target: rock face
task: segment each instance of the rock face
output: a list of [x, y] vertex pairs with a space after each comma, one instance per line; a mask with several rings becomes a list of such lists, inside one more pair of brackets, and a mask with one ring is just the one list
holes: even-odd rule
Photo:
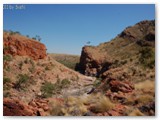
[[94, 47], [84, 46], [86, 47], [83, 47], [81, 55], [80, 60], [79, 68], [83, 74], [91, 76], [98, 76], [100, 72], [104, 71], [103, 70], [104, 65], [106, 70], [107, 68], [111, 63], [110, 61], [105, 61], [105, 57], [107, 56], [105, 56], [98, 51], [99, 50]]
[[29, 39], [26, 37], [25, 37], [18, 35], [12, 35], [4, 34], [3, 41], [4, 41], [3, 46], [4, 44], [4, 54], [10, 54], [14, 56], [16, 55], [23, 56], [28, 56], [34, 59], [34, 60], [41, 59], [45, 58], [46, 56], [46, 49], [45, 45], [37, 41], [30, 39]]
[[34, 110], [33, 110], [27, 105], [26, 105], [18, 100], [10, 99], [8, 98], [4, 98], [3, 101], [3, 111], [4, 111], [3, 115], [6, 116], [35, 116]]

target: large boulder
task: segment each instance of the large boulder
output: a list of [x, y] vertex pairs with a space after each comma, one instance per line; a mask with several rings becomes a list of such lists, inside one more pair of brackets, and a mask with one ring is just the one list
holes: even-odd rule
[[97, 48], [92, 46], [84, 46], [82, 50], [80, 59], [79, 68], [83, 74], [91, 76], [97, 76], [103, 71], [104, 65], [106, 70], [107, 68], [111, 63], [110, 61], [106, 61], [105, 57], [106, 58], [107, 57], [103, 54], [101, 54]]
[[41, 59], [45, 58], [46, 56], [46, 49], [45, 45], [39, 42], [40, 41], [33, 40], [23, 36], [19, 35], [10, 35], [6, 33], [5, 32], [3, 38], [4, 44], [3, 42], [4, 48], [4, 54], [10, 54], [14, 56], [16, 55], [23, 56], [28, 56], [34, 59], [34, 60]]

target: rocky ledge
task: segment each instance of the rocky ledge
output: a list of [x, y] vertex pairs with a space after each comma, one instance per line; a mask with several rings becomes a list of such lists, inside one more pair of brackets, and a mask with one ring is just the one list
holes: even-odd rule
[[16, 55], [23, 56], [28, 56], [34, 59], [34, 60], [41, 59], [45, 58], [46, 56], [46, 49], [45, 45], [39, 42], [40, 41], [33, 40], [23, 36], [13, 35], [4, 34], [3, 39], [4, 40], [3, 44], [4, 48], [3, 50], [4, 54], [10, 54], [14, 56]]

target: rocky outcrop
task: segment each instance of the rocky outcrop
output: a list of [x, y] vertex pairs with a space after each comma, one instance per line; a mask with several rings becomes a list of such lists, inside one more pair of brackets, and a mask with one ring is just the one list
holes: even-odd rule
[[37, 112], [36, 111], [37, 115], [38, 116], [47, 116], [48, 114], [47, 113], [49, 110], [49, 100], [45, 99], [35, 99], [31, 101], [30, 101], [28, 105], [32, 106]]
[[106, 60], [106, 56], [100, 53], [96, 47], [86, 46], [84, 47], [83, 48], [81, 54], [79, 68], [83, 74], [91, 76], [98, 76], [103, 70], [104, 72], [104, 65], [106, 70], [111, 63], [111, 61], [104, 61]]
[[6, 116], [35, 116], [36, 114], [34, 110], [30, 107], [22, 102], [18, 100], [8, 98], [4, 98], [3, 103], [3, 112], [4, 110], [3, 115]]
[[27, 104], [26, 104], [21, 101], [17, 99], [8, 98], [4, 98], [3, 101], [3, 112], [4, 110], [3, 115], [6, 116], [46, 116], [50, 115], [50, 110], [52, 109], [50, 103], [55, 102], [63, 103], [63, 100], [61, 99], [56, 98], [44, 99], [33, 99]]
[[124, 82], [116, 80], [112, 80], [109, 84], [110, 85], [110, 89], [112, 92], [116, 92], [120, 91], [124, 93], [132, 92], [134, 88], [133, 84], [132, 84], [129, 82]]
[[155, 27], [155, 22], [154, 20], [150, 21], [146, 20], [144, 21], [142, 21], [131, 27], [127, 27], [119, 36], [120, 37], [132, 40], [139, 40], [144, 39], [144, 36], [148, 36], [147, 39], [149, 38], [149, 40], [154, 40], [155, 38], [154, 39], [155, 34], [154, 32], [155, 30], [154, 25]]
[[4, 49], [4, 54], [10, 54], [14, 56], [16, 55], [23, 56], [28, 56], [34, 59], [34, 60], [41, 59], [45, 58], [46, 56], [46, 49], [45, 45], [37, 41], [30, 39], [29, 39], [26, 37], [25, 37], [18, 35], [12, 35], [4, 34], [3, 41], [5, 42], [3, 43]]

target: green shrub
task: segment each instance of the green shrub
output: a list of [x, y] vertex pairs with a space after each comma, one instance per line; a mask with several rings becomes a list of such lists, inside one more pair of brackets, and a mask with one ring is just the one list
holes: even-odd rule
[[3, 80], [3, 90], [9, 90], [11, 88], [10, 84], [7, 84], [11, 82], [10, 78], [4, 77]]
[[10, 55], [3, 55], [3, 59], [4, 63], [6, 61], [11, 61], [12, 60], [12, 56]]
[[15, 85], [15, 88], [19, 90], [21, 89], [25, 89], [23, 88], [27, 87], [27, 84], [29, 80], [29, 76], [26, 74], [19, 74], [18, 76], [18, 80]]
[[46, 65], [45, 70], [50, 70], [49, 66], [47, 66]]
[[34, 61], [30, 59], [29, 61], [31, 65], [31, 68], [30, 66], [29, 70], [31, 73], [35, 71], [35, 65]]
[[11, 82], [10, 78], [4, 77], [3, 80], [3, 85]]
[[53, 93], [53, 90], [55, 90], [55, 85], [50, 82], [45, 82], [44, 85], [41, 86], [42, 97], [47, 98], [47, 97], [51, 97]]
[[31, 58], [29, 61], [32, 66], [34, 65], [34, 62]]
[[18, 31], [15, 31], [15, 32], [11, 30], [9, 32], [10, 35], [14, 35], [17, 34], [21, 35], [22, 34]]
[[26, 64], [30, 63], [29, 62], [28, 58], [26, 58], [24, 62]]
[[23, 64], [22, 60], [19, 64], [19, 69], [22, 69], [23, 65]]
[[68, 86], [70, 83], [71, 82], [67, 79], [60, 80], [58, 79], [56, 83], [55, 84], [55, 85], [57, 89], [57, 91], [59, 91], [63, 88], [68, 87]]
[[8, 46], [4, 46], [3, 49], [3, 51], [6, 51], [10, 49], [10, 47]]
[[4, 98], [11, 97], [11, 96], [10, 92], [4, 92], [3, 95]]
[[101, 83], [102, 78], [101, 80], [101, 78], [97, 78], [94, 82], [93, 85], [94, 87], [98, 87]]
[[67, 79], [63, 79], [61, 82], [61, 86], [64, 87], [68, 86], [70, 83], [71, 82]]
[[68, 87], [68, 86], [70, 83], [71, 82], [67, 79], [65, 79], [61, 80], [59, 78], [55, 84], [53, 84], [50, 82], [45, 82], [45, 83], [41, 88], [42, 93], [42, 97], [46, 97], [44, 98], [50, 97], [54, 94], [60, 93], [63, 88]]
[[41, 37], [38, 35], [37, 34], [35, 38], [39, 41], [41, 41]]
[[10, 66], [6, 66], [5, 69], [6, 71], [10, 72], [11, 70]]
[[127, 62], [127, 60], [123, 60], [119, 61], [120, 60], [115, 60], [111, 66], [109, 67], [112, 68], [121, 67], [121, 66], [126, 64]]
[[122, 66], [123, 65], [127, 63], [127, 60], [122, 60], [124, 61], [121, 61]]
[[45, 70], [51, 70], [56, 66], [52, 63], [50, 64], [48, 64], [45, 68]]
[[32, 39], [36, 40], [36, 37], [32, 37]]
[[22, 34], [18, 31], [16, 31], [13, 33], [21, 35]]
[[130, 58], [130, 62], [134, 61], [132, 60], [134, 59]]
[[33, 66], [29, 68], [28, 68], [31, 73], [33, 73], [35, 71], [35, 67]]
[[153, 48], [149, 47], [145, 47], [143, 48], [142, 48], [141, 52], [140, 50], [141, 55], [139, 59], [140, 62], [144, 67], [153, 68], [155, 67], [155, 53]]

